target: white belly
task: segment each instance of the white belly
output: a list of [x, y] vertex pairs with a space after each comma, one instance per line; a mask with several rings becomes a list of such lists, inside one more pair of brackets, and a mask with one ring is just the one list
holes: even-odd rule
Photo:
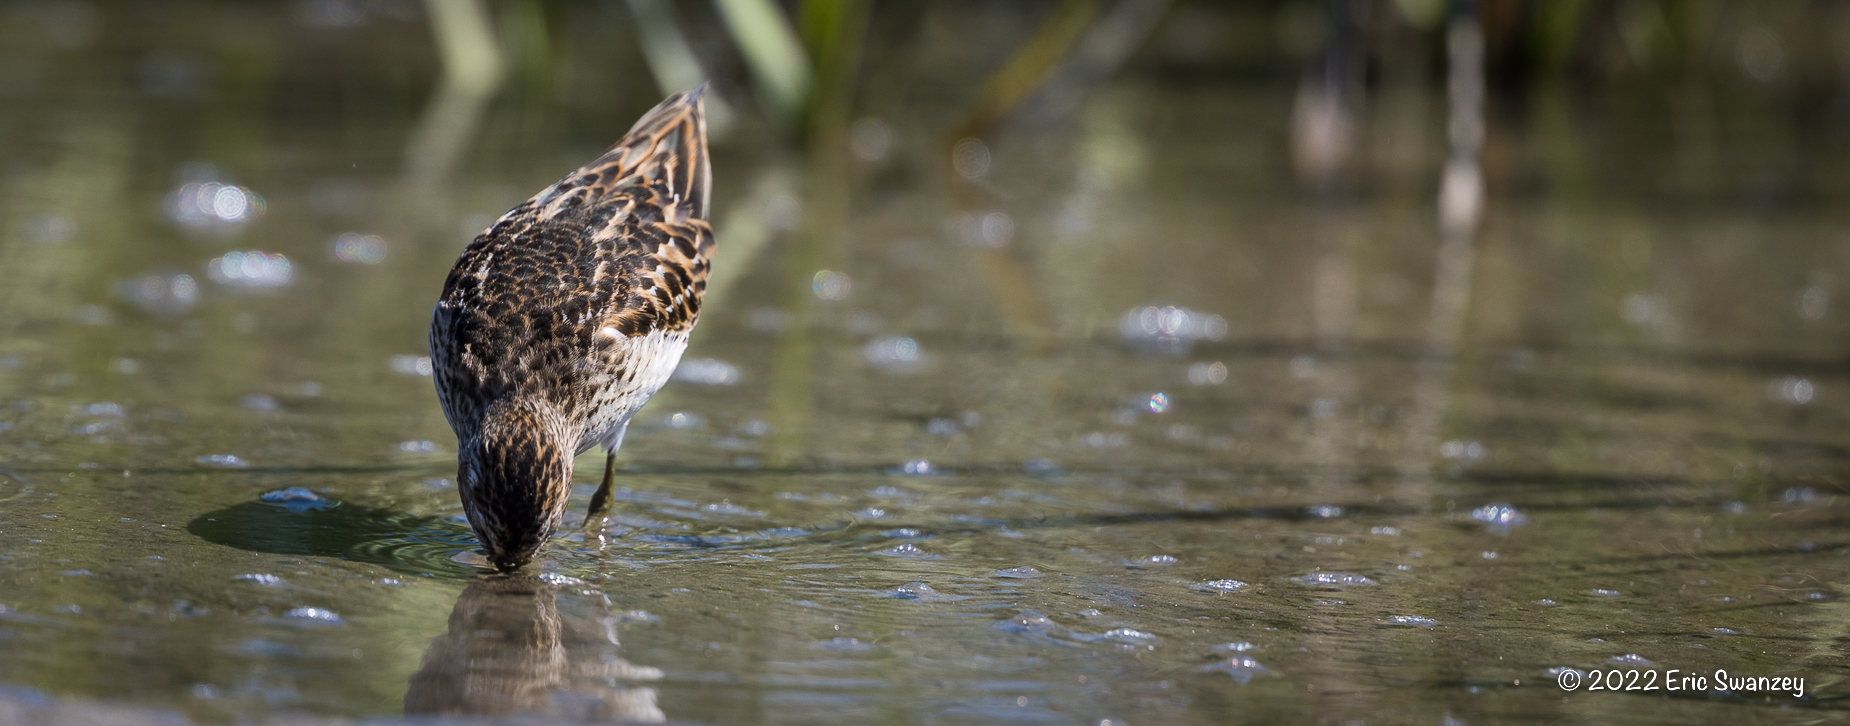
[[642, 337], [618, 339], [605, 360], [612, 364], [607, 369], [621, 372], [599, 377], [599, 386], [577, 451], [582, 453], [599, 444], [613, 453], [620, 444], [629, 420], [670, 378], [687, 346], [687, 332], [667, 332], [658, 330]]

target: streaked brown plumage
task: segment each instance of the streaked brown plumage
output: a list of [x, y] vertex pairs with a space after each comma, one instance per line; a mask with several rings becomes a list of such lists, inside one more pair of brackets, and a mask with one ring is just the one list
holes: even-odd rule
[[710, 177], [701, 95], [705, 88], [670, 97], [645, 115], [611, 150], [502, 216], [464, 251], [448, 277], [433, 316], [430, 348], [443, 411], [459, 439], [459, 488], [467, 516], [494, 566], [505, 571], [526, 563], [557, 528], [569, 497], [573, 457], [599, 444], [610, 454], [602, 487], [592, 501], [593, 519], [600, 520], [611, 484], [610, 466], [631, 416], [664, 384], [678, 361], [697, 318], [715, 243], [707, 219]]

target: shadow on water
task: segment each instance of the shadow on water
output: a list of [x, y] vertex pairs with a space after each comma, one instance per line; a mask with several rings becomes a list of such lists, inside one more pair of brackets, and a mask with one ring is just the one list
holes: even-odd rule
[[664, 722], [654, 688], [625, 686], [620, 683], [657, 680], [663, 675], [659, 669], [631, 664], [620, 657], [616, 626], [624, 617], [605, 611], [603, 599], [593, 598], [588, 613], [575, 613], [559, 603], [559, 588], [570, 579], [527, 575], [485, 575], [472, 580], [459, 597], [449, 617], [447, 631], [433, 639], [409, 685], [404, 701], [406, 714], [496, 716], [539, 713], [583, 722]]
[[454, 556], [474, 549], [475, 542], [467, 526], [438, 517], [420, 516], [326, 499], [307, 505], [295, 502], [250, 501], [203, 514], [190, 522], [186, 531], [209, 542], [248, 551], [285, 555], [330, 557], [382, 566], [402, 574], [462, 578], [475, 573], [476, 569], [456, 561]]

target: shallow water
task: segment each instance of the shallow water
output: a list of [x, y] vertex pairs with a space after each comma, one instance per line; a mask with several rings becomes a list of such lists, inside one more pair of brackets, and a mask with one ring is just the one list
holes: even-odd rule
[[[618, 509], [609, 531], [562, 535], [524, 575], [485, 576], [453, 488], [455, 447], [421, 358], [429, 309], [453, 256], [484, 221], [589, 157], [659, 96], [646, 78], [618, 80], [590, 101], [517, 84], [490, 107], [456, 170], [434, 181], [400, 172], [430, 73], [413, 19], [307, 30], [257, 13], [211, 15], [215, 37], [157, 49], [115, 15], [92, 52], [27, 45], [7, 58], [0, 289], [0, 720], [55, 708], [223, 723], [286, 714], [360, 719], [429, 714], [719, 723], [1731, 722], [1841, 719], [1850, 549], [1840, 506], [1846, 472], [1844, 265], [1840, 130], [1775, 131], [1752, 123], [1787, 107], [1739, 79], [1713, 81], [1723, 138], [1654, 136], [1684, 119], [1659, 108], [1545, 92], [1490, 137], [1491, 201], [1473, 272], [1465, 338], [1435, 386], [1425, 335], [1437, 236], [1431, 201], [1442, 146], [1435, 84], [1383, 88], [1366, 132], [1381, 141], [1349, 184], [1319, 193], [1297, 185], [1280, 149], [1296, 76], [1204, 78], [1145, 57], [1059, 122], [1002, 135], [980, 183], [947, 182], [935, 166], [948, 91], [981, 80], [976, 60], [944, 61], [954, 43], [942, 17], [925, 24], [913, 51], [940, 64], [911, 95], [871, 93], [857, 111], [898, 131], [889, 157], [780, 151], [776, 133], [747, 120], [716, 146], [720, 275], [680, 376], [640, 415], [619, 458]], [[1805, 678], [1805, 693], [1563, 692], [1560, 671], [1618, 668]], [[630, 32], [617, 14], [584, 10], [573, 33]], [[596, 453], [578, 460], [576, 518], [602, 472]], [[249, 37], [287, 40], [268, 56]]]

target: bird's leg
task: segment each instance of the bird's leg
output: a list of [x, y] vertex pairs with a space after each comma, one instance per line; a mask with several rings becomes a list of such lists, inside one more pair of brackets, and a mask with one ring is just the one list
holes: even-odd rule
[[608, 521], [608, 515], [614, 479], [615, 463], [615, 451], [607, 453], [607, 459], [602, 482], [592, 497], [584, 527], [588, 529], [594, 529], [601, 533]]

